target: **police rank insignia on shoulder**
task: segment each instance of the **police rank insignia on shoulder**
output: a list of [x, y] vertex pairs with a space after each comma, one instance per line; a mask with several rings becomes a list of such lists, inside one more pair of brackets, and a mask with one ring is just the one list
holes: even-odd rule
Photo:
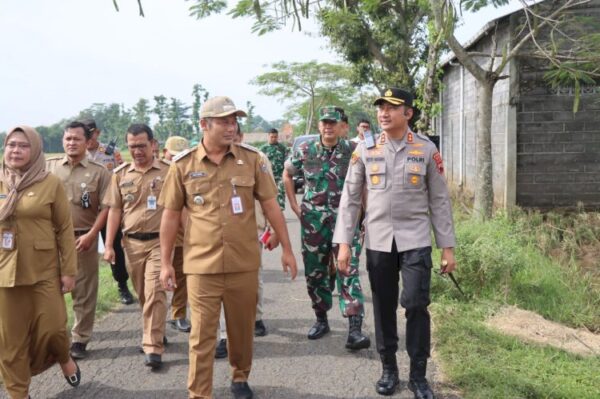
[[192, 148], [190, 148], [183, 151], [173, 157], [172, 161], [175, 162], [179, 161], [179, 160], [196, 150], [196, 147]]
[[351, 163], [354, 164], [358, 161], [360, 157], [359, 153], [356, 150], [352, 153], [351, 158]]

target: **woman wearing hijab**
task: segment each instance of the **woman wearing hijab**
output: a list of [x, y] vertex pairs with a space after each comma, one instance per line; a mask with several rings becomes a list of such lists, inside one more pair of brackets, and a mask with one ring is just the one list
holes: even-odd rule
[[80, 382], [80, 370], [69, 354], [70, 343], [67, 328], [67, 315], [63, 295], [73, 289], [77, 268], [74, 235], [68, 199], [60, 180], [46, 171], [41, 136], [32, 128], [25, 125], [11, 129], [4, 142], [4, 156], [0, 171], [0, 371], [5, 387], [11, 399], [28, 398], [31, 378], [58, 362], [69, 384], [76, 387]]

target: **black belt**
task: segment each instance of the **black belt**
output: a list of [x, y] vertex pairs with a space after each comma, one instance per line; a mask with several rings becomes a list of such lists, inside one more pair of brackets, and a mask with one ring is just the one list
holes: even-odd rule
[[78, 230], [74, 231], [74, 236], [77, 237], [87, 234], [90, 230]]
[[159, 237], [159, 232], [154, 232], [156, 233], [126, 233], [127, 237], [138, 240], [145, 241], [155, 239]]

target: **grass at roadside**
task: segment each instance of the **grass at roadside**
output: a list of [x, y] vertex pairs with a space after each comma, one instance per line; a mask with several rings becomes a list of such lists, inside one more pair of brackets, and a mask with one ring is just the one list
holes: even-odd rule
[[[113, 279], [110, 266], [105, 262], [101, 260], [99, 271], [99, 281], [98, 298], [96, 310], [96, 324], [100, 318], [111, 310], [116, 306], [120, 304], [119, 299], [117, 284]], [[68, 317], [69, 330], [73, 323], [73, 315], [71, 295], [65, 295]]]
[[[484, 320], [507, 304], [536, 312], [546, 318], [573, 327], [584, 327], [596, 332], [600, 332], [600, 290], [592, 273], [584, 273], [572, 257], [560, 257], [560, 262], [546, 255], [551, 249], [540, 245], [547, 233], [531, 228], [540, 224], [539, 215], [519, 212], [512, 215], [500, 214], [485, 223], [478, 223], [460, 214], [456, 214], [458, 247], [456, 253], [459, 268], [456, 275], [468, 298], [462, 298], [446, 278], [434, 277], [432, 286], [436, 349], [443, 370], [449, 381], [464, 393], [464, 398], [600, 398], [600, 359], [576, 356], [557, 349], [528, 344], [496, 332], [484, 324]], [[591, 243], [596, 237], [579, 232], [565, 233], [563, 237], [582, 236], [582, 245]], [[554, 238], [556, 246], [563, 242]], [[581, 214], [566, 217], [582, 218]]]

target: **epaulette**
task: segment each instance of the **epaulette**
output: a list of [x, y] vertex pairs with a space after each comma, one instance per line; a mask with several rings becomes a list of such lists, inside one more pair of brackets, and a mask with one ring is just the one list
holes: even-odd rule
[[420, 138], [427, 141], [431, 141], [428, 136], [419, 132], [417, 132], [416, 135]]
[[116, 173], [120, 171], [126, 167], [130, 165], [130, 163], [128, 162], [124, 162], [124, 163], [118, 166], [117, 168], [113, 169], [113, 173]]
[[105, 168], [105, 166], [101, 163], [91, 159], [87, 158], [88, 162], [91, 164], [99, 166], [103, 168]]
[[47, 158], [46, 161], [54, 161], [61, 160], [65, 157], [61, 156], [55, 156], [53, 157]]
[[259, 153], [260, 152], [257, 148], [245, 143], [236, 143], [238, 146], [246, 149], [251, 151]]
[[185, 150], [173, 157], [172, 162], [176, 162], [195, 151], [197, 148], [198, 147], [194, 147]]
[[160, 162], [164, 163], [165, 165], [170, 166], [171, 164], [172, 163], [168, 160], [164, 158], [160, 159]]

